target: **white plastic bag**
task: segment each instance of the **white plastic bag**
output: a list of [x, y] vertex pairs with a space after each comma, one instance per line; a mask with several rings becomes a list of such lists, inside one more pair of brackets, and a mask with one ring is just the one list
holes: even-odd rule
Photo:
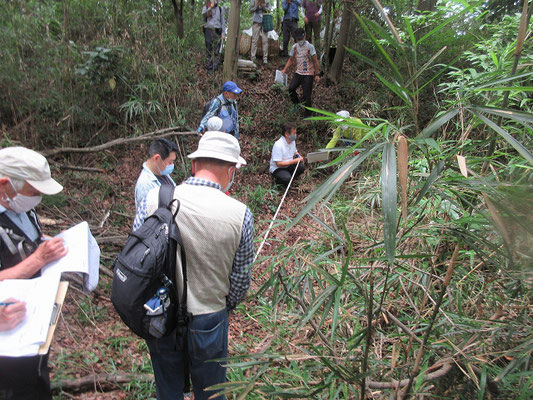
[[274, 30], [267, 32], [268, 39], [277, 40], [279, 39], [279, 35], [277, 34], [275, 30]]
[[280, 70], [276, 70], [275, 75], [275, 82], [284, 86], [287, 86], [287, 75], [282, 73]]

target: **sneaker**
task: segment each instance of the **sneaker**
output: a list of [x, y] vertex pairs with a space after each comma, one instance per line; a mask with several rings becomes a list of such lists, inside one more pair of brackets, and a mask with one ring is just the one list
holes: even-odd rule
[[268, 64], [268, 59], [269, 58], [265, 57], [263, 59], [263, 64]]

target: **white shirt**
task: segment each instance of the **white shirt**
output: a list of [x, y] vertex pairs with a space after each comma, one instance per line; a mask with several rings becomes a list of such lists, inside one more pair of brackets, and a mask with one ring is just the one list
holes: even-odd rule
[[270, 166], [269, 170], [271, 174], [272, 173], [279, 168], [276, 164], [276, 162], [283, 161], [289, 161], [293, 159], [297, 151], [295, 141], [288, 144], [284, 136], [283, 136], [275, 142], [272, 150], [272, 154], [270, 162]]

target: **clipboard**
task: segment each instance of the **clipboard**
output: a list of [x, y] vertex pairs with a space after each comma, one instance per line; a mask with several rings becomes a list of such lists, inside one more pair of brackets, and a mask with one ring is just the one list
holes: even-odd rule
[[65, 281], [60, 281], [52, 313], [46, 341], [39, 347], [38, 354], [43, 355], [48, 353], [52, 340], [57, 324], [60, 313], [62, 308], [69, 284], [69, 282]]
[[311, 152], [307, 154], [308, 164], [317, 162], [328, 161], [329, 157], [329, 151], [318, 151], [316, 152]]

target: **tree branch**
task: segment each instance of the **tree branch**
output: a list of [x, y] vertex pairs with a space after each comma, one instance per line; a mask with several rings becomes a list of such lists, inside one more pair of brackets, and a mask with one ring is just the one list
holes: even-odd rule
[[68, 147], [45, 150], [39, 152], [44, 156], [51, 156], [63, 153], [85, 153], [98, 152], [109, 148], [118, 145], [126, 144], [169, 136], [186, 135], [197, 135], [196, 131], [175, 132], [179, 128], [166, 128], [145, 134], [140, 136], [129, 138], [119, 138], [103, 144], [91, 147], [79, 148], [66, 148]]

